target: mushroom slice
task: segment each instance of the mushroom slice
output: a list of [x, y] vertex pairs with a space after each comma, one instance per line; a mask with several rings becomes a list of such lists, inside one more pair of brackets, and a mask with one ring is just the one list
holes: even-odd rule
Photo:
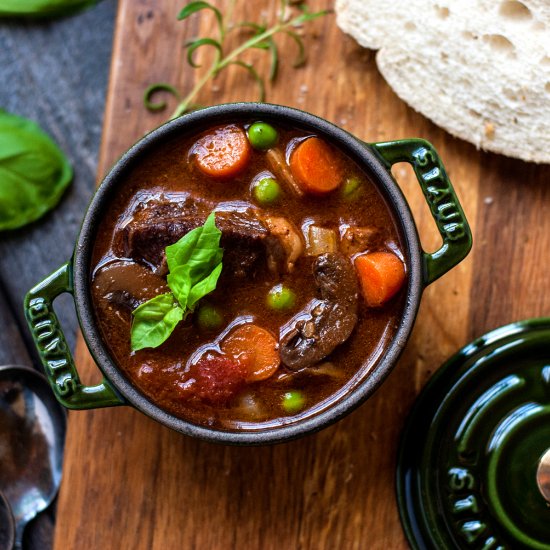
[[166, 281], [147, 268], [131, 261], [115, 259], [105, 264], [94, 273], [92, 283], [92, 290], [101, 305], [110, 304], [131, 312], [145, 301], [157, 295], [167, 291]]
[[312, 300], [282, 328], [280, 336], [280, 354], [282, 362], [291, 370], [300, 370], [318, 363], [349, 338], [357, 322], [358, 294], [357, 280], [351, 262], [341, 254], [323, 254], [316, 259], [313, 268], [313, 275], [320, 297]]

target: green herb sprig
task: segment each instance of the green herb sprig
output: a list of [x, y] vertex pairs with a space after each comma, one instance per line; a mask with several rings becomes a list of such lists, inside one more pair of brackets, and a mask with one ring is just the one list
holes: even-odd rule
[[33, 121], [7, 112], [0, 109], [0, 230], [13, 230], [35, 221], [57, 205], [73, 177], [73, 170], [65, 155], [47, 134]]
[[[225, 69], [234, 66], [244, 69], [257, 84], [259, 101], [264, 101], [266, 94], [265, 81], [252, 64], [242, 60], [241, 57], [244, 52], [251, 49], [265, 50], [270, 56], [269, 80], [274, 81], [278, 72], [280, 58], [278, 46], [273, 37], [278, 34], [286, 34], [297, 44], [298, 54], [293, 65], [300, 68], [305, 62], [305, 48], [302, 38], [294, 29], [308, 22], [328, 14], [329, 10], [310, 12], [307, 5], [300, 3], [296, 6], [301, 13], [287, 20], [286, 15], [291, 2], [287, 0], [282, 0], [275, 24], [269, 28], [267, 24], [248, 21], [233, 23], [232, 18], [236, 0], [231, 0], [225, 14], [206, 1], [194, 1], [186, 5], [179, 14], [178, 19], [183, 20], [202, 10], [208, 10], [214, 13], [218, 29], [218, 38], [204, 37], [192, 40], [185, 45], [187, 49], [187, 61], [193, 69], [201, 66], [195, 62], [194, 55], [199, 48], [206, 46], [214, 48], [215, 52], [214, 59], [211, 65], [188, 94], [184, 98], [174, 86], [164, 83], [154, 84], [147, 88], [144, 94], [144, 104], [151, 112], [166, 109], [166, 101], [153, 103], [152, 96], [160, 90], [172, 94], [179, 103], [170, 118], [175, 118], [189, 111], [201, 107], [194, 102], [201, 89], [211, 80], [215, 78]], [[243, 29], [251, 32], [252, 36], [230, 51], [226, 51], [227, 47], [226, 39], [230, 32], [237, 29]]]
[[219, 246], [221, 231], [215, 226], [215, 215], [213, 211], [205, 221], [204, 225], [191, 231], [174, 244], [165, 248], [168, 271], [167, 282], [171, 292], [157, 296], [141, 305], [133, 311], [133, 321], [131, 331], [131, 346], [133, 351], [157, 347], [167, 340], [179, 322], [194, 310], [199, 300], [215, 289], [222, 269], [223, 249]]

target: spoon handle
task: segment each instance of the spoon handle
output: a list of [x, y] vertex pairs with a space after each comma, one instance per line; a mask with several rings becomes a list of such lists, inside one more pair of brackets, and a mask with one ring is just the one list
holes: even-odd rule
[[23, 550], [23, 539], [24, 531], [27, 525], [27, 521], [23, 519], [16, 523], [15, 536], [13, 550]]

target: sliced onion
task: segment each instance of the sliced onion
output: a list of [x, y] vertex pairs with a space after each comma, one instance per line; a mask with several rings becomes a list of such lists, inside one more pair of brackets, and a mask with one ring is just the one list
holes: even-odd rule
[[309, 227], [306, 251], [309, 256], [318, 256], [327, 253], [333, 253], [337, 252], [337, 236], [335, 230], [314, 225], [309, 226]]
[[264, 419], [267, 416], [264, 408], [258, 397], [251, 392], [246, 392], [240, 396], [235, 406], [239, 413], [239, 415], [248, 421], [256, 421]]
[[269, 165], [270, 169], [292, 194], [299, 197], [303, 196], [304, 193], [294, 178], [282, 152], [277, 149], [273, 148], [266, 151], [266, 159]]
[[345, 373], [340, 367], [338, 367], [333, 363], [329, 361], [325, 361], [317, 366], [313, 367], [309, 372], [319, 375], [327, 376], [336, 379], [344, 377]]

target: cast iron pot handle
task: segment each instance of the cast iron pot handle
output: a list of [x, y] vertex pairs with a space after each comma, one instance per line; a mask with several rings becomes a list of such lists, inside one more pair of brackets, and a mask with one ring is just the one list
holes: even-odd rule
[[81, 382], [68, 345], [53, 307], [53, 302], [56, 297], [65, 292], [73, 294], [72, 271], [71, 265], [67, 263], [61, 267], [27, 293], [24, 304], [25, 314], [33, 339], [36, 346], [48, 380], [57, 399], [64, 407], [71, 409], [87, 409], [126, 404], [123, 400], [104, 378], [98, 386], [84, 386]]
[[439, 156], [433, 146], [427, 141], [420, 139], [408, 139], [396, 141], [370, 144], [386, 166], [390, 169], [392, 165], [398, 162], [406, 162], [412, 165], [417, 178], [443, 240], [443, 244], [440, 249], [430, 255], [423, 251], [425, 284], [430, 284], [451, 269], [466, 257], [472, 246], [472, 235], [466, 218]]

